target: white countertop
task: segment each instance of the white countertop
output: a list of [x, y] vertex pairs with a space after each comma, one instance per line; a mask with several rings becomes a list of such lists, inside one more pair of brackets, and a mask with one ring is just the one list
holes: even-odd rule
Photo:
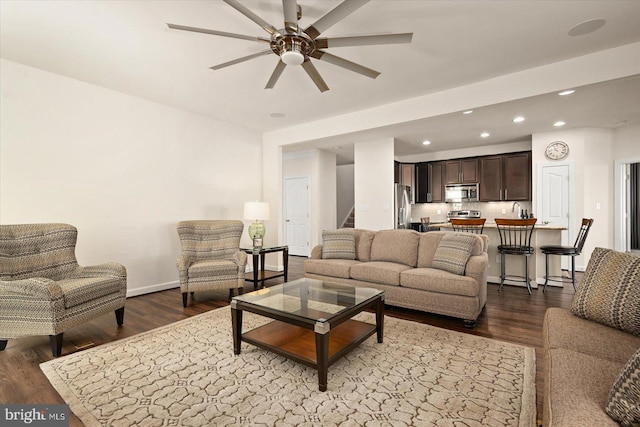
[[[567, 230], [567, 228], [559, 225], [549, 224], [536, 223], [534, 230], [558, 230], [560, 231]], [[445, 228], [452, 228], [451, 224], [447, 222], [443, 222], [439, 223], [431, 223], [430, 226], [433, 226]], [[493, 222], [486, 222], [484, 227], [487, 229], [497, 229], [497, 225]]]

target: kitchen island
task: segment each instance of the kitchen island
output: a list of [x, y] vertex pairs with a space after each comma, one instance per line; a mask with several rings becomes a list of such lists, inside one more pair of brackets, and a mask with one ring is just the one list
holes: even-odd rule
[[[529, 259], [529, 269], [532, 289], [544, 284], [545, 268], [545, 255], [538, 249], [544, 245], [561, 245], [561, 232], [568, 228], [550, 224], [536, 224], [531, 240], [531, 245], [536, 252]], [[489, 283], [500, 283], [500, 255], [497, 250], [500, 240], [499, 234], [495, 222], [486, 222], [482, 233], [488, 236], [488, 249], [489, 265], [487, 271]], [[506, 255], [506, 276], [525, 276], [525, 256]], [[551, 276], [561, 276], [561, 257], [553, 256], [548, 258], [550, 263], [549, 267]], [[506, 279], [504, 284], [526, 287], [525, 283]], [[439, 224], [441, 231], [452, 231], [452, 226], [448, 223]], [[563, 283], [549, 281], [548, 286], [563, 286]]]

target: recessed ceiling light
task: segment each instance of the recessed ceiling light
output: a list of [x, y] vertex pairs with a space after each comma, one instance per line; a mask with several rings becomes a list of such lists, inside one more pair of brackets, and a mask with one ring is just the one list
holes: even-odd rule
[[577, 25], [570, 29], [571, 30], [567, 33], [571, 36], [580, 36], [588, 34], [593, 32], [599, 29], [607, 22], [603, 19], [592, 19], [581, 23]]
[[275, 112], [270, 114], [270, 117], [275, 118], [284, 118], [285, 116], [285, 114], [280, 112]]
[[463, 111], [463, 114], [467, 115], [473, 113], [473, 110], [465, 110], [467, 111]]
[[421, 143], [424, 145], [430, 145], [431, 143], [431, 141], [427, 140], [425, 140]]
[[479, 135], [483, 138], [486, 138], [490, 136], [490, 133], [486, 132], [484, 132]]
[[515, 123], [519, 123], [524, 121], [525, 119], [525, 118], [521, 116], [518, 116], [512, 119], [514, 120], [511, 120]]
[[566, 123], [563, 121], [558, 121], [553, 124], [554, 127], [560, 127], [565, 125]]
[[565, 90], [558, 93], [558, 95], [562, 96], [566, 96], [574, 93], [576, 91], [572, 89], [568, 89], [570, 90]]

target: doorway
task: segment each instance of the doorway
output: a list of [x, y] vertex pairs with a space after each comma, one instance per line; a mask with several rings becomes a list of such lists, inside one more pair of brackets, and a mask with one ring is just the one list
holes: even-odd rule
[[310, 202], [309, 177], [293, 177], [284, 179], [284, 205], [283, 209], [284, 213], [284, 225], [283, 229], [285, 233], [284, 239], [289, 248], [289, 254], [299, 256], [310, 256]]
[[[561, 245], [568, 246], [573, 244], [574, 223], [573, 180], [573, 162], [565, 162], [563, 163], [549, 163], [539, 164], [537, 172], [538, 182], [537, 188], [540, 189], [537, 196], [537, 205], [539, 220], [540, 224], [549, 223], [567, 228], [561, 232]], [[561, 257], [561, 268], [564, 270], [569, 269], [567, 257]]]
[[615, 249], [619, 251], [630, 252], [640, 254], [640, 158], [620, 160], [615, 162], [615, 222], [614, 226], [615, 232], [614, 237]]

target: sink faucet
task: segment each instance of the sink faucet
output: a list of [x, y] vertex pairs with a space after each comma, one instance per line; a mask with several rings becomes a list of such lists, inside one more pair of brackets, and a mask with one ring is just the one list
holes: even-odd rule
[[514, 214], [516, 205], [517, 205], [518, 208], [517, 215], [519, 219], [521, 216], [521, 208], [520, 204], [516, 201], [515, 200], [512, 206], [512, 214], [513, 212]]

